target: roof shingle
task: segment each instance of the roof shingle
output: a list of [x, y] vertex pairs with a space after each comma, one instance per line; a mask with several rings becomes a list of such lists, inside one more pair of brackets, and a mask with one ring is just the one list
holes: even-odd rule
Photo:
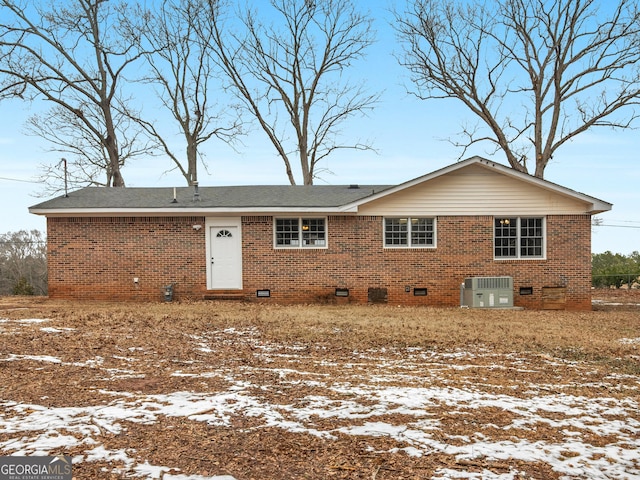
[[198, 187], [198, 200], [195, 199], [193, 187], [179, 187], [175, 188], [177, 202], [174, 202], [174, 191], [173, 187], [143, 188], [132, 187], [120, 188], [88, 187], [69, 193], [68, 197], [60, 196], [33, 206], [31, 210], [82, 209], [172, 208], [235, 208], [338, 207], [362, 199], [391, 187], [391, 185], [339, 186], [311, 185], [313, 186], [244, 186]]

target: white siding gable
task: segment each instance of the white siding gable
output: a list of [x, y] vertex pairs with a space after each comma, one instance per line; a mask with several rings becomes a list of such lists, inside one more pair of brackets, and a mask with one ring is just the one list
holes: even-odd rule
[[560, 214], [588, 214], [591, 204], [571, 196], [559, 193], [551, 189], [547, 189], [477, 164], [471, 164], [366, 203], [359, 206], [358, 215], [402, 216], [473, 215], [537, 215]]

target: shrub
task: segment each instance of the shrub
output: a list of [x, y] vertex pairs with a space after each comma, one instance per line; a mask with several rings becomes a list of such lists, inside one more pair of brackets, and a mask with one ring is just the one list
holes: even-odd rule
[[25, 277], [21, 277], [18, 281], [14, 286], [13, 291], [13, 295], [25, 295], [34, 296], [34, 289], [32, 285], [28, 281]]

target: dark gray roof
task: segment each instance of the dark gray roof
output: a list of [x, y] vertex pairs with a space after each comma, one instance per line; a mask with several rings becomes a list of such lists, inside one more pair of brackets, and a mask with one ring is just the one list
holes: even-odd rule
[[173, 202], [175, 190], [171, 187], [151, 188], [118, 188], [88, 187], [69, 193], [68, 197], [60, 196], [33, 206], [29, 210], [86, 209], [163, 208], [275, 208], [298, 207], [307, 208], [339, 207], [362, 199], [391, 187], [391, 185], [341, 186], [312, 185], [314, 186], [245, 186], [199, 187], [199, 202], [194, 199], [194, 187], [179, 187], [175, 189], [177, 202]]

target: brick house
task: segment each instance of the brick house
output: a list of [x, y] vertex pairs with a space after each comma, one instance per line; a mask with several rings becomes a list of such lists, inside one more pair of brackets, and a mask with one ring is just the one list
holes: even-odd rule
[[591, 309], [591, 215], [612, 209], [611, 204], [476, 156], [399, 185], [190, 187], [172, 188], [85, 188], [31, 207], [29, 212], [47, 217], [49, 296], [53, 298], [143, 300], [163, 300], [163, 287], [173, 283], [173, 299], [232, 298], [281, 303], [300, 302], [386, 302], [393, 304], [460, 306], [462, 282], [471, 277], [512, 277], [513, 304], [527, 308]]

